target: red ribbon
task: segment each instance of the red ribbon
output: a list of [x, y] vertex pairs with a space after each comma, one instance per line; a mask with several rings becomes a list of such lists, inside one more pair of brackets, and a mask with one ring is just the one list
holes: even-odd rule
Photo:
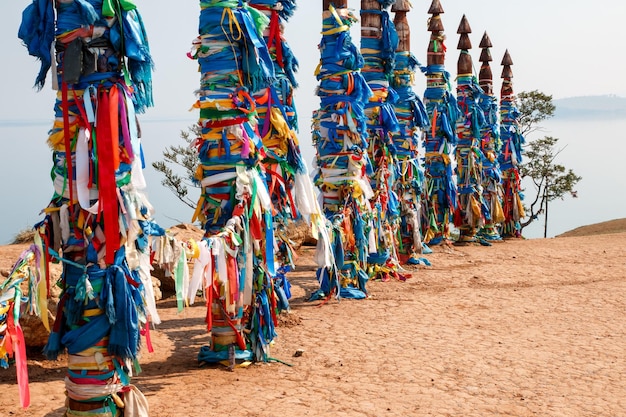
[[250, 221], [250, 232], [252, 236], [255, 240], [259, 240], [263, 239], [261, 222], [256, 213], [251, 216]]
[[146, 342], [146, 346], [148, 350], [149, 353], [153, 353], [154, 349], [151, 341], [150, 328], [150, 324], [148, 321], [146, 324], [145, 322], [145, 327], [141, 330], [141, 334], [145, 336]]
[[280, 30], [280, 25], [278, 13], [276, 10], [272, 10], [270, 21], [269, 29], [268, 44], [268, 49], [275, 45], [276, 57], [276, 61], [279, 66], [284, 69], [282, 45], [282, 42]]
[[119, 248], [120, 244], [118, 214], [119, 210], [115, 172], [119, 164], [119, 135], [117, 115], [118, 103], [118, 92], [117, 87], [113, 86], [108, 93], [104, 88], [99, 91], [99, 98], [96, 130], [98, 161], [98, 185], [101, 208], [104, 219], [104, 229], [106, 246], [105, 261], [108, 265], [114, 263], [115, 253]]
[[239, 296], [239, 276], [236, 258], [232, 256], [228, 255], [227, 258], [227, 266], [229, 286], [229, 292], [231, 304], [233, 304], [238, 300]]
[[15, 356], [16, 366], [16, 371], [18, 383], [18, 387], [21, 405], [25, 409], [29, 407], [30, 403], [30, 396], [28, 378], [26, 350], [26, 345], [22, 329], [19, 322], [14, 322], [14, 311], [15, 305], [12, 305], [7, 314], [7, 334], [11, 343], [6, 345], [7, 351], [11, 348]]
[[[73, 204], [73, 178], [74, 174], [73, 172], [72, 155], [70, 131], [69, 118], [68, 88], [67, 82], [62, 82], [62, 106], [63, 116], [64, 136], [65, 158], [66, 162], [69, 192], [69, 205]], [[73, 219], [73, 212], [70, 210], [70, 218]]]
[[[277, 179], [283, 185], [288, 199], [292, 209], [291, 212], [292, 218], [297, 218], [297, 209], [290, 189], [284, 178], [275, 171], [269, 168], [266, 168], [266, 173], [269, 173], [272, 178], [270, 194], [274, 194], [275, 185]], [[275, 211], [273, 207], [271, 208]]]

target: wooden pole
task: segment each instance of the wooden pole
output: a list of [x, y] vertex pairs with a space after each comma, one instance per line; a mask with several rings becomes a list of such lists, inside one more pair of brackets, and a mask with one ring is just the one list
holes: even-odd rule
[[331, 5], [337, 9], [343, 8], [347, 8], [348, 6], [348, 0], [323, 0], [323, 10], [325, 11], [329, 10]]
[[382, 34], [381, 31], [381, 15], [378, 13], [367, 13], [368, 10], [381, 11], [381, 4], [376, 0], [361, 0], [361, 36], [375, 38], [380, 38]]
[[399, 42], [397, 52], [410, 51], [410, 26], [407, 18], [407, 14], [410, 10], [411, 5], [408, 0], [399, 0], [393, 5], [391, 10], [395, 13], [394, 20], [394, 24], [399, 38]]
[[468, 34], [471, 33], [471, 28], [465, 15], [463, 15], [456, 34], [460, 34], [457, 50], [461, 50], [457, 64], [457, 73], [459, 76], [472, 74], [472, 60], [468, 50], [472, 48], [471, 42]]
[[428, 22], [428, 29], [431, 33], [428, 49], [427, 58], [427, 65], [443, 65], [445, 61], [445, 49], [444, 42], [445, 38], [444, 31], [444, 27], [440, 15], [444, 13], [444, 11], [439, 0], [433, 0], [429, 9], [428, 14], [432, 15]]
[[504, 220], [502, 216], [503, 211], [501, 202], [502, 176], [498, 160], [499, 149], [498, 140], [498, 132], [496, 124], [498, 108], [497, 99], [494, 95], [493, 84], [493, 76], [490, 64], [492, 57], [489, 49], [493, 44], [485, 31], [479, 45], [482, 50], [480, 55], [481, 67], [479, 73], [479, 84], [485, 94], [482, 107], [484, 112], [485, 120], [489, 121], [481, 129], [481, 149], [485, 158], [483, 158], [483, 195], [488, 211], [485, 217], [485, 223], [479, 233], [485, 239], [489, 241], [501, 241], [497, 226]]
[[492, 44], [490, 39], [486, 31], [485, 31], [481, 40], [479, 46], [482, 50], [480, 56], [481, 66], [479, 74], [479, 85], [487, 95], [492, 96], [493, 94], [493, 77], [490, 65], [492, 58], [490, 51]]
[[[463, 244], [470, 242], [476, 242], [476, 236], [479, 227], [483, 226], [485, 217], [482, 208], [484, 204], [482, 184], [483, 174], [482, 159], [476, 156], [480, 154], [481, 137], [479, 133], [480, 126], [477, 115], [483, 111], [478, 105], [479, 95], [473, 70], [473, 64], [469, 51], [472, 47], [469, 35], [472, 31], [469, 23], [465, 15], [463, 15], [457, 31], [460, 36], [457, 48], [460, 52], [457, 64], [457, 102], [462, 113], [457, 122], [457, 143], [456, 150], [458, 198], [458, 204], [455, 214], [455, 224], [459, 229], [460, 233], [458, 243]], [[480, 205], [481, 209], [476, 210], [476, 205]]]
[[408, 0], [397, 0], [391, 10], [395, 12], [394, 21], [398, 35], [399, 41], [396, 51], [396, 58], [392, 86], [397, 93], [399, 98], [393, 106], [400, 126], [398, 130], [392, 133], [392, 139], [395, 145], [397, 165], [402, 167], [392, 186], [400, 200], [400, 213], [402, 220], [398, 233], [399, 240], [402, 244], [398, 249], [397, 253], [401, 262], [410, 264], [419, 263], [423, 248], [422, 223], [424, 183], [424, 174], [419, 162], [420, 130], [428, 125], [428, 117], [423, 104], [412, 88], [416, 71], [417, 60], [410, 50], [410, 28], [407, 18], [407, 13], [413, 8]]
[[519, 169], [521, 158], [523, 138], [519, 130], [514, 103], [515, 98], [513, 88], [513, 73], [511, 68], [513, 62], [507, 49], [501, 63], [503, 65], [500, 107], [501, 117], [501, 128], [500, 133], [503, 151], [500, 155], [499, 162], [502, 169], [503, 187], [504, 191], [503, 206], [505, 220], [502, 224], [501, 237], [521, 237], [521, 228], [518, 222], [525, 216], [521, 202], [521, 187]]
[[511, 57], [507, 49], [501, 63], [503, 67], [501, 78], [503, 79], [503, 83], [501, 89], [501, 97], [509, 96], [514, 94], [512, 82], [513, 74], [511, 67], [513, 64]]
[[[367, 239], [364, 232], [373, 226], [369, 216], [371, 209], [368, 199], [370, 194], [352, 192], [362, 187], [361, 183], [370, 181], [364, 165], [368, 162], [367, 143], [365, 138], [366, 118], [363, 106], [351, 106], [353, 100], [367, 93], [364, 89], [365, 80], [361, 72], [354, 65], [354, 61], [359, 57], [351, 38], [349, 28], [356, 19], [348, 8], [346, 0], [324, 0], [322, 39], [319, 44], [320, 64], [317, 76], [319, 83], [316, 94], [320, 99], [320, 108], [313, 113], [312, 124], [312, 140], [316, 147], [316, 163], [320, 170], [319, 180], [315, 182], [320, 190], [322, 207], [328, 219], [336, 219], [342, 230], [333, 236], [333, 245], [341, 245], [345, 258], [345, 266], [327, 265], [325, 261], [318, 264], [318, 274], [325, 277], [320, 283], [320, 287], [310, 299], [321, 299], [334, 294], [345, 296], [349, 287], [349, 296], [366, 296], [366, 280], [360, 278], [367, 273]], [[329, 174], [329, 170], [350, 166], [344, 174]], [[343, 22], [337, 22], [329, 11], [332, 4]], [[349, 53], [354, 53], [354, 60], [344, 58]], [[345, 176], [339, 185], [338, 175]]]
[[432, 16], [428, 21], [428, 30], [431, 34], [428, 46], [426, 76], [426, 90], [424, 94], [424, 102], [431, 125], [425, 132], [424, 139], [425, 159], [424, 163], [428, 204], [428, 212], [425, 216], [429, 219], [424, 241], [429, 244], [438, 244], [448, 240], [450, 236], [450, 224], [457, 205], [457, 188], [453, 172], [450, 155], [456, 141], [457, 131], [457, 121], [459, 117], [459, 109], [450, 91], [448, 75], [444, 68], [446, 50], [444, 29], [440, 16], [444, 12], [439, 0], [433, 0], [428, 12]]

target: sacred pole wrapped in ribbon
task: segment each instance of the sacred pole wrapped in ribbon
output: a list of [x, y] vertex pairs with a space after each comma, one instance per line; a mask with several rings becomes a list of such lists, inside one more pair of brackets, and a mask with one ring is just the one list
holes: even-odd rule
[[[54, 324], [44, 353], [52, 359], [67, 348], [68, 366], [65, 382], [67, 397], [66, 416], [116, 416], [121, 414], [120, 407], [148, 409], [145, 398], [130, 382], [133, 369], [137, 369], [141, 335], [145, 333], [149, 344], [149, 321], [158, 323], [150, 274], [150, 237], [165, 232], [151, 220], [152, 209], [142, 192], [146, 185], [143, 175], [143, 154], [136, 113], [152, 105], [151, 76], [152, 60], [141, 16], [132, 1], [73, 0], [61, 1], [35, 0], [24, 12], [18, 35], [33, 56], [42, 62], [35, 86], [41, 88], [51, 67], [53, 85], [58, 91], [54, 112], [56, 118], [47, 142], [52, 149], [54, 194], [42, 222], [36, 226], [35, 252], [41, 276], [47, 276], [46, 262], [52, 260], [63, 262], [63, 273], [58, 284], [62, 290]], [[37, 294], [44, 299], [40, 286]], [[40, 309], [42, 317], [48, 312]]]
[[500, 231], [501, 237], [521, 237], [521, 226], [520, 221], [525, 215], [522, 199], [521, 188], [520, 165], [522, 161], [522, 147], [524, 139], [518, 124], [519, 111], [515, 105], [515, 98], [512, 79], [514, 75], [510, 66], [514, 64], [507, 49], [501, 63], [503, 67], [500, 106], [500, 135], [502, 143], [502, 147], [499, 157], [499, 163], [502, 171], [503, 203], [504, 220], [501, 224]]
[[317, 171], [315, 181], [321, 192], [322, 207], [329, 224], [331, 253], [318, 244], [318, 279], [321, 287], [312, 295], [311, 299], [325, 298], [335, 294], [342, 297], [362, 298], [366, 296], [368, 253], [376, 253], [376, 243], [372, 228], [372, 211], [369, 201], [374, 195], [367, 172], [371, 169], [367, 153], [365, 105], [373, 94], [359, 70], [363, 67], [363, 58], [349, 36], [350, 26], [357, 20], [347, 8], [347, 0], [323, 0], [323, 24], [322, 39], [319, 46], [321, 59], [315, 74], [319, 82], [317, 94], [320, 98], [320, 107], [313, 115], [313, 139], [317, 152], [316, 159]]
[[368, 153], [372, 166], [370, 181], [375, 194], [370, 201], [373, 211], [373, 232], [377, 250], [368, 255], [368, 275], [373, 278], [379, 278], [385, 281], [392, 277], [403, 280], [407, 278], [398, 272], [399, 264], [397, 250], [396, 238], [400, 220], [400, 208], [398, 198], [392, 186], [396, 180], [394, 171], [396, 150], [391, 135], [399, 130], [398, 120], [394, 111], [394, 104], [397, 100], [397, 94], [390, 84], [395, 64], [395, 51], [398, 45], [398, 34], [387, 10], [396, 0], [361, 0], [361, 53], [365, 62], [361, 71], [373, 94], [365, 104], [365, 112], [367, 127]]
[[207, 304], [207, 326], [211, 339], [210, 345], [202, 347], [198, 357], [199, 362], [217, 362], [229, 360], [232, 369], [237, 359], [269, 361], [269, 347], [276, 335], [275, 331], [277, 298], [274, 290], [275, 262], [275, 244], [271, 197], [268, 190], [268, 174], [260, 163], [267, 155], [257, 130], [256, 105], [252, 92], [266, 90], [274, 81], [273, 63], [262, 33], [270, 22], [263, 13], [238, 0], [201, 0], [200, 5], [199, 32], [189, 56], [198, 60], [201, 78], [195, 106], [200, 112], [198, 124], [201, 133], [195, 144], [198, 150], [199, 166], [195, 176], [201, 185], [201, 196], [193, 219], [201, 222], [206, 234], [198, 246], [193, 275], [186, 293], [189, 303], [193, 303], [198, 290], [203, 288]]
[[493, 88], [493, 77], [490, 65], [492, 58], [489, 48], [493, 46], [487, 32], [484, 33], [479, 46], [482, 50], [480, 55], [481, 67], [479, 73], [479, 84], [483, 92], [479, 99], [479, 105], [483, 112], [485, 121], [481, 129], [481, 141], [480, 145], [483, 156], [483, 197], [486, 205], [485, 218], [485, 223], [479, 231], [478, 235], [487, 241], [497, 241], [501, 240], [498, 230], [498, 225], [505, 220], [501, 200], [503, 195], [502, 184], [502, 175], [498, 161], [498, 157], [501, 147], [499, 121], [499, 109]]
[[451, 92], [450, 75], [445, 69], [445, 55], [446, 51], [444, 29], [440, 16], [444, 12], [439, 0], [432, 0], [428, 13], [432, 15], [428, 23], [428, 29], [431, 33], [428, 47], [426, 75], [427, 83], [424, 95], [424, 101], [430, 121], [430, 126], [425, 132], [424, 138], [425, 158], [425, 183], [427, 198], [427, 223], [424, 227], [425, 231], [424, 242], [434, 245], [442, 243], [450, 238], [450, 224], [457, 205], [457, 190], [453, 175], [453, 169], [451, 156], [457, 141], [456, 132], [456, 125], [459, 113], [455, 97]]
[[469, 51], [472, 47], [469, 35], [471, 28], [465, 15], [463, 15], [457, 31], [460, 36], [457, 48], [461, 51], [457, 63], [457, 101], [461, 114], [457, 122], [456, 171], [457, 176], [458, 206], [455, 212], [455, 225], [459, 230], [458, 245], [476, 241], [476, 235], [479, 229], [484, 223], [485, 213], [487, 209], [482, 194], [482, 180], [483, 174], [482, 161], [483, 157], [480, 147], [480, 131], [485, 122], [483, 112], [478, 103], [482, 91], [473, 72], [473, 64]]
[[[295, 267], [294, 262], [295, 249], [289, 237], [289, 226], [295, 222], [308, 222], [311, 226], [311, 235], [317, 238], [321, 230], [324, 234], [325, 224], [312, 182], [298, 142], [298, 116], [294, 99], [294, 90], [298, 85], [295, 76], [298, 66], [298, 61], [283, 36], [284, 26], [289, 17], [293, 15], [296, 5], [295, 0], [249, 0], [249, 5], [259, 10], [268, 17], [270, 22], [263, 35], [272, 59], [276, 80], [268, 87], [254, 92], [259, 129], [265, 149], [265, 157], [262, 162], [265, 170], [271, 199], [277, 247], [276, 256], [276, 288], [279, 310], [289, 310], [290, 287], [286, 273]], [[322, 237], [322, 242], [328, 241]]]
[[398, 250], [399, 259], [410, 264], [417, 264], [427, 262], [420, 256], [425, 250], [422, 240], [422, 224], [423, 206], [422, 195], [424, 191], [424, 173], [419, 158], [419, 141], [420, 129], [427, 128], [428, 124], [428, 115], [423, 103], [415, 93], [412, 87], [415, 80], [415, 74], [420, 65], [415, 56], [411, 53], [410, 42], [410, 27], [406, 16], [412, 6], [408, 0], [396, 0], [391, 9], [395, 12], [394, 21], [399, 40], [395, 58], [395, 65], [391, 85], [399, 97], [393, 106], [400, 127], [392, 133], [393, 147], [395, 151], [394, 180], [393, 189], [398, 197], [400, 206], [400, 224], [397, 232]]

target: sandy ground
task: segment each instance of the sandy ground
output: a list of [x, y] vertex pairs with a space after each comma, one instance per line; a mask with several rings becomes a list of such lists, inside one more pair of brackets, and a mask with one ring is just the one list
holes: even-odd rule
[[[160, 301], [160, 313], [164, 321], [152, 334], [156, 351], [151, 354], [144, 350], [141, 360], [143, 372], [132, 380], [148, 397], [152, 417], [183, 416], [541, 416], [626, 416], [626, 232], [594, 236], [508, 241], [491, 246], [436, 247], [429, 267], [417, 267], [408, 281], [369, 282], [370, 299], [330, 301], [323, 305], [304, 301], [317, 286], [311, 248], [302, 248], [297, 271], [289, 276], [293, 285], [292, 312], [283, 318], [272, 356], [286, 363], [257, 364], [230, 372], [222, 365], [198, 367], [197, 352], [208, 340], [203, 320], [205, 309], [201, 302], [178, 315], [173, 300]], [[64, 359], [53, 362], [31, 355], [29, 362], [32, 404], [28, 411], [19, 408], [14, 368], [0, 371], [0, 416], [62, 416], [64, 399]], [[15, 259], [9, 248], [1, 251], [3, 259]], [[296, 350], [303, 350], [302, 356], [294, 357]]]

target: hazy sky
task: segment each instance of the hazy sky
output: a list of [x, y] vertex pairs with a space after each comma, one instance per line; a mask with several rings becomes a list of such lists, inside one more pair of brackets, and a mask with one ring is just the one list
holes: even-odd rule
[[[458, 56], [456, 31], [462, 16], [466, 15], [473, 30], [472, 36], [474, 64], [478, 70], [479, 43], [485, 29], [492, 40], [494, 84], [498, 92], [500, 87], [501, 60], [505, 50], [509, 50], [513, 60], [514, 86], [516, 92], [538, 89], [558, 99], [575, 96], [613, 94], [626, 97], [626, 55], [624, 51], [626, 4], [623, 0], [534, 0], [516, 1], [488, 0], [440, 0], [445, 12], [442, 17], [448, 39], [447, 69], [454, 77]], [[0, 128], [8, 121], [37, 121], [37, 133], [29, 137], [0, 137], [1, 142], [9, 145], [0, 155], [0, 192], [3, 197], [0, 207], [0, 244], [8, 236], [6, 229], [23, 229], [47, 202], [51, 191], [49, 152], [45, 143], [47, 131], [51, 123], [55, 94], [50, 88], [50, 78], [41, 93], [32, 88], [40, 64], [27, 53], [17, 36], [22, 10], [31, 2], [26, 0], [0, 0], [0, 13], [4, 23], [0, 27], [3, 54], [0, 69], [2, 96], [0, 103]], [[198, 0], [136, 0], [146, 26], [156, 67], [154, 74], [154, 107], [141, 117], [144, 121], [171, 120], [176, 122], [147, 124], [144, 140], [148, 162], [159, 158], [167, 143], [181, 144], [178, 132], [197, 121], [198, 113], [188, 111], [195, 100], [193, 93], [200, 83], [196, 63], [185, 56], [197, 34], [199, 6]], [[317, 84], [313, 72], [319, 60], [317, 45], [320, 39], [322, 0], [299, 0], [297, 11], [287, 25], [285, 35], [300, 62], [299, 86], [296, 95], [300, 124], [300, 140], [304, 155], [309, 163], [315, 157], [310, 138], [310, 115], [320, 104], [314, 93]], [[422, 64], [426, 64], [426, 51], [429, 34], [426, 29], [430, 0], [411, 0], [415, 8], [408, 15], [412, 30], [412, 51]], [[169, 192], [159, 186], [150, 182], [151, 198], [158, 212], [170, 211], [156, 201], [166, 199]], [[425, 87], [425, 77], [418, 75], [414, 89], [421, 97]], [[359, 28], [357, 24], [351, 31], [355, 43], [359, 43]], [[358, 11], [361, 1], [349, 0], [349, 6]], [[180, 203], [171, 202], [173, 213]]]
[[[486, 0], [440, 0], [445, 12], [442, 18], [448, 39], [447, 69], [454, 75], [456, 70], [458, 36], [456, 30], [463, 14], [467, 16], [473, 31], [471, 37], [476, 68], [479, 54], [478, 44], [484, 31], [488, 32], [494, 46], [492, 50], [495, 86], [499, 88], [500, 63], [504, 52], [507, 47], [514, 61], [515, 91], [538, 89], [559, 98], [581, 95], [612, 94], [626, 96], [626, 55], [624, 49], [626, 14], [626, 2], [619, 0], [576, 0], [560, 1], [532, 0], [518, 1]], [[195, 63], [185, 56], [197, 31], [199, 1], [135, 0], [145, 20], [156, 65], [155, 80], [155, 108], [148, 111], [147, 118], [188, 117], [186, 112], [194, 100], [193, 91], [199, 84]], [[2, 0], [0, 4], [0, 13], [4, 22], [0, 29], [3, 57], [0, 68], [4, 99], [0, 101], [0, 119], [50, 118], [53, 94], [46, 85], [44, 92], [35, 93], [32, 87], [38, 68], [36, 60], [28, 55], [17, 36], [22, 10], [31, 2], [24, 0]], [[316, 47], [320, 38], [322, 0], [300, 0], [295, 15], [287, 25], [286, 36], [301, 63], [299, 99], [301, 106], [315, 108], [319, 101], [312, 93], [317, 83], [312, 74], [319, 58]], [[412, 28], [412, 50], [419, 61], [425, 64], [428, 34], [426, 30], [427, 12], [431, 0], [413, 0], [414, 10], [408, 15]], [[415, 90], [421, 95], [424, 88], [424, 77], [419, 77]], [[361, 2], [350, 0], [349, 6], [358, 11]], [[351, 34], [357, 43], [359, 34], [356, 26]]]

